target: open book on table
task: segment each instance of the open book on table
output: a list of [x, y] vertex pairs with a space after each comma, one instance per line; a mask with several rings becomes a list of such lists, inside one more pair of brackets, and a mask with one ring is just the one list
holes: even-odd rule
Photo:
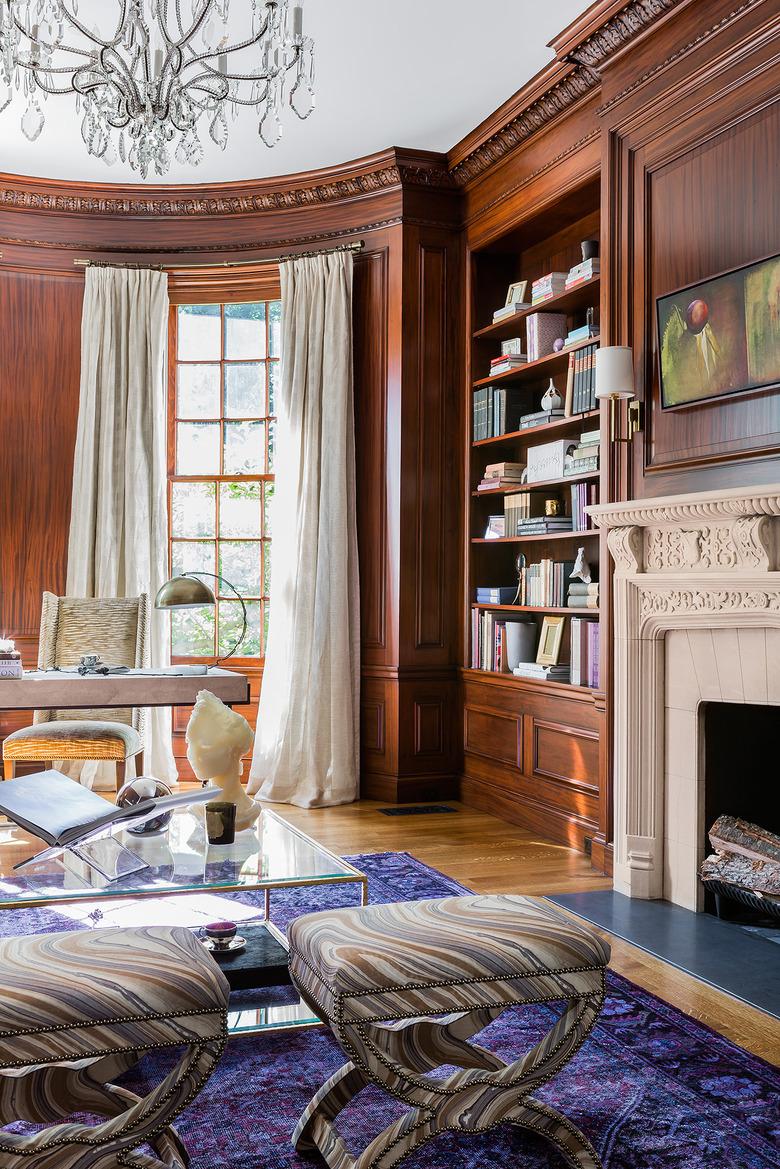
[[55, 848], [73, 848], [115, 825], [144, 820], [189, 804], [207, 802], [220, 794], [220, 789], [214, 787], [192, 790], [167, 796], [147, 799], [125, 807], [116, 807], [94, 792], [55, 770], [47, 770], [0, 783], [0, 811], [26, 831]]

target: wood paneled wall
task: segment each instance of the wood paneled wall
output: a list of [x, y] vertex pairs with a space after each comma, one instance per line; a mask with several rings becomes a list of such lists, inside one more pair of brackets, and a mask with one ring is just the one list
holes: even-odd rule
[[[268, 182], [176, 192], [166, 189], [85, 188], [5, 177], [0, 194], [0, 394], [4, 431], [0, 467], [6, 485], [2, 506], [0, 632], [16, 638], [29, 665], [36, 660], [41, 591], [64, 591], [73, 457], [78, 400], [83, 272], [72, 265], [75, 256], [149, 263], [262, 257], [283, 247], [291, 251], [363, 237], [366, 249], [355, 260], [354, 299], [356, 429], [358, 468], [357, 509], [361, 579], [363, 791], [389, 799], [452, 793], [458, 774], [456, 686], [457, 512], [441, 525], [452, 476], [457, 474], [457, 336], [461, 272], [458, 194], [439, 157], [392, 151], [342, 168], [338, 186], [327, 173], [278, 191]], [[178, 711], [175, 748], [182, 774], [188, 774], [182, 734], [189, 712]], [[0, 714], [2, 734], [30, 720]], [[254, 716], [263, 672], [254, 668], [251, 678]]]

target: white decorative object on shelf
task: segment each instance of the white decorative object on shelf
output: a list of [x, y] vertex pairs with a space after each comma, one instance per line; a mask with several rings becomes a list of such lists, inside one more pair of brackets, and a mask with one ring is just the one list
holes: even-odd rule
[[530, 447], [527, 452], [527, 484], [561, 478], [564, 474], [567, 447], [570, 445], [570, 440], [563, 439]]
[[549, 412], [556, 410], [560, 410], [563, 406], [563, 399], [557, 389], [552, 378], [550, 378], [547, 389], [541, 400], [541, 407], [544, 411]]
[[221, 790], [215, 802], [236, 803], [236, 830], [241, 831], [251, 827], [261, 813], [261, 806], [248, 796], [241, 782], [242, 760], [252, 747], [254, 735], [246, 719], [228, 707], [209, 691], [200, 690], [186, 729], [187, 757], [197, 778], [203, 782], [210, 781]]
[[161, 176], [169, 170], [172, 150], [177, 163], [198, 165], [204, 152], [199, 135], [206, 127], [212, 140], [224, 151], [229, 138], [229, 122], [243, 106], [258, 110], [258, 133], [265, 144], [272, 148], [282, 136], [282, 111], [288, 74], [294, 78], [286, 100], [299, 119], [308, 118], [314, 107], [314, 43], [303, 35], [303, 6], [286, 0], [247, 0], [231, 14], [231, 0], [179, 0], [172, 6], [165, 0], [128, 0], [99, 7], [100, 23], [93, 25], [79, 15], [78, 0], [0, 0], [0, 113], [10, 104], [16, 90], [21, 90], [27, 104], [20, 121], [23, 134], [35, 142], [46, 124], [42, 105], [52, 95], [73, 95], [87, 152], [112, 166], [119, 157], [145, 178], [150, 170]]

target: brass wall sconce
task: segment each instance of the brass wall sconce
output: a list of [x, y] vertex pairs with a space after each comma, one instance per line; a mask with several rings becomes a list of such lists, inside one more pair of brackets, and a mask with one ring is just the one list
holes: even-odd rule
[[[642, 429], [642, 403], [635, 400], [635, 396], [632, 348], [623, 346], [610, 346], [597, 349], [595, 358], [596, 400], [609, 400], [609, 430], [610, 442], [631, 444], [634, 435]], [[627, 401], [627, 433], [625, 437], [620, 435], [620, 401]]]

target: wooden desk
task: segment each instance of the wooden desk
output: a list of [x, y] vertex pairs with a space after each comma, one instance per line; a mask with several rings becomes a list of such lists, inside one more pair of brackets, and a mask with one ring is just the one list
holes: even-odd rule
[[0, 710], [97, 709], [139, 707], [177, 707], [194, 705], [199, 690], [207, 689], [229, 706], [249, 703], [249, 682], [245, 675], [213, 667], [207, 674], [180, 676], [175, 675], [129, 674], [102, 676], [33, 671], [26, 673], [22, 679], [0, 679]]

